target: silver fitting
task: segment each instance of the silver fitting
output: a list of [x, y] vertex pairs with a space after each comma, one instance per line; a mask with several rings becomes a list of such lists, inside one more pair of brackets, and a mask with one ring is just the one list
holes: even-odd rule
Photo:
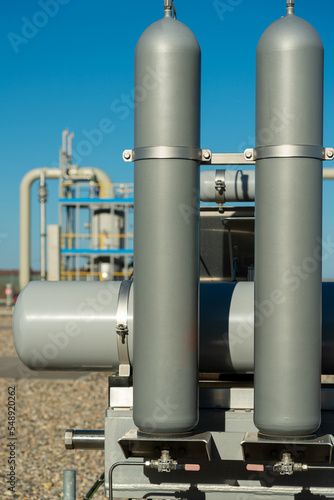
[[174, 8], [173, 1], [175, 0], [164, 0], [165, 17], [172, 17], [172, 11], [175, 19], [177, 18], [175, 7]]
[[162, 450], [161, 455], [161, 457], [157, 460], [153, 460], [145, 462], [145, 466], [147, 467], [156, 469], [159, 472], [170, 472], [177, 469], [178, 463], [177, 461], [172, 459], [168, 450]]
[[305, 464], [300, 463], [296, 463], [293, 461], [290, 453], [283, 453], [282, 457], [282, 461], [277, 463], [273, 466], [273, 472], [277, 472], [281, 475], [291, 475], [295, 472], [299, 472], [306, 471], [308, 470], [308, 466]]
[[152, 460], [144, 462], [144, 466], [149, 468], [153, 468], [160, 472], [171, 472], [174, 470], [183, 470], [187, 472], [197, 472], [201, 469], [199, 464], [180, 464], [175, 460], [172, 459], [170, 455], [169, 450], [162, 450], [160, 459], [156, 460]]
[[294, 10], [295, 0], [287, 0], [287, 14], [294, 14]]

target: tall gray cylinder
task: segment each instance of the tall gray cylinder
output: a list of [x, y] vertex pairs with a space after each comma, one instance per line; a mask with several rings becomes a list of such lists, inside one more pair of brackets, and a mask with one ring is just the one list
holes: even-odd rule
[[[199, 274], [199, 161], [184, 159], [190, 153], [184, 149], [197, 150], [200, 144], [200, 47], [194, 35], [186, 26], [172, 18], [167, 10], [167, 15], [144, 31], [137, 45], [135, 59], [135, 148], [146, 148], [146, 159], [135, 161], [134, 272], [134, 328], [136, 335], [134, 342], [134, 422], [142, 432], [162, 434], [187, 432], [194, 428], [198, 419], [198, 296]], [[155, 152], [150, 148], [164, 145], [164, 159], [154, 159]]]
[[[255, 424], [262, 433], [274, 435], [307, 435], [316, 431], [320, 423], [321, 325], [321, 312], [322, 161], [318, 159], [295, 157], [272, 157], [286, 154], [282, 148], [272, 156], [269, 149], [263, 149], [265, 158], [256, 161], [255, 289]], [[271, 25], [262, 36], [257, 49], [256, 120], [257, 148], [263, 146], [296, 145], [323, 146], [323, 47], [319, 35], [311, 25], [293, 14], [290, 8], [287, 15]]]

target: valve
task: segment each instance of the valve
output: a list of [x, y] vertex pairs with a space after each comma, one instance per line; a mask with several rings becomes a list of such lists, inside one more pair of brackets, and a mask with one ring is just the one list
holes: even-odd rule
[[297, 463], [293, 461], [290, 453], [283, 453], [282, 460], [281, 462], [276, 463], [273, 467], [273, 472], [277, 472], [281, 475], [291, 475], [295, 472], [307, 471], [309, 466], [305, 465], [307, 464]]
[[144, 464], [145, 467], [152, 468], [156, 469], [159, 472], [171, 472], [174, 470], [180, 470], [191, 471], [196, 472], [200, 470], [200, 465], [196, 464], [180, 464], [175, 460], [172, 459], [170, 455], [169, 450], [162, 450], [161, 456], [158, 460], [154, 460], [146, 461]]
[[319, 467], [311, 467], [306, 464], [298, 463], [294, 462], [290, 453], [283, 453], [281, 461], [273, 465], [253, 464], [247, 464], [246, 468], [248, 471], [259, 472], [264, 472], [265, 470], [269, 470], [282, 475], [291, 475], [297, 472], [306, 472], [311, 468], [316, 469]]

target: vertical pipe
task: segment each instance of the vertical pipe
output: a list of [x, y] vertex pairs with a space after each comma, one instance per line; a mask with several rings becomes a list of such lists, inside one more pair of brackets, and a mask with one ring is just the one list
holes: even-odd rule
[[[60, 179], [62, 175], [62, 170], [55, 168], [36, 168], [28, 172], [22, 179], [20, 186], [20, 261], [19, 282], [21, 291], [27, 285], [30, 280], [30, 257], [31, 251], [30, 247], [31, 241], [31, 209], [30, 205], [31, 193], [31, 187], [34, 181], [39, 180], [42, 170], [46, 178], [53, 179]], [[91, 167], [87, 167], [78, 169], [78, 175], [85, 175], [89, 174], [96, 177], [97, 182], [104, 183], [108, 186], [105, 192], [105, 197], [114, 197], [114, 191], [110, 177], [105, 172], [100, 169]], [[63, 148], [65, 143], [67, 130], [63, 137]]]
[[[255, 424], [262, 433], [271, 435], [298, 436], [312, 434], [318, 428], [320, 421], [321, 328], [321, 283], [322, 267], [321, 263], [322, 211], [322, 161], [318, 159], [298, 157], [273, 158], [265, 156], [256, 162], [255, 292]], [[288, 12], [286, 16], [272, 24], [263, 35], [257, 48], [256, 123], [257, 146], [308, 145], [323, 147], [323, 47], [319, 35], [309, 23]]]
[[63, 473], [63, 500], [76, 500], [76, 471], [74, 470], [64, 470]]
[[166, 11], [165, 17], [148, 28], [138, 42], [135, 59], [135, 84], [136, 96], [135, 119], [135, 148], [148, 148], [149, 155], [155, 145], [167, 147], [166, 158], [145, 158], [135, 161], [134, 268], [134, 317], [136, 334], [134, 350], [134, 420], [140, 431], [159, 434], [188, 432], [194, 428], [198, 419], [198, 316], [199, 260], [199, 164], [198, 160], [180, 159], [178, 146], [198, 150], [200, 138], [200, 48], [194, 35], [186, 26], [171, 17], [170, 11]]
[[72, 131], [68, 136], [68, 149], [67, 156], [69, 169], [71, 168], [72, 164], [72, 142], [74, 137], [74, 133]]
[[68, 129], [66, 129], [62, 131], [62, 145], [60, 153], [60, 168], [63, 176], [65, 177], [67, 174], [67, 136], [69, 132]]
[[39, 197], [40, 203], [40, 241], [41, 249], [40, 247], [41, 259], [41, 272], [40, 277], [41, 281], [46, 281], [46, 209], [47, 193], [45, 179], [45, 173], [43, 170], [40, 175]]
[[31, 209], [30, 207], [31, 189], [33, 182], [39, 179], [42, 171], [45, 171], [45, 178], [55, 179], [59, 179], [61, 175], [61, 169], [49, 168], [44, 169], [40, 168], [35, 168], [37, 169], [30, 170], [22, 179], [20, 186], [20, 264], [19, 281], [21, 290], [27, 285], [30, 280], [30, 245], [31, 237], [30, 233], [31, 229], [30, 213]]

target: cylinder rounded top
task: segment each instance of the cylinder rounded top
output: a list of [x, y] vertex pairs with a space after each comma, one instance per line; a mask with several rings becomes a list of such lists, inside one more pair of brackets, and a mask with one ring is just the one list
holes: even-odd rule
[[312, 25], [303, 19], [300, 18], [289, 12], [288, 14], [271, 24], [265, 31], [260, 39], [257, 49], [257, 53], [272, 51], [296, 50], [304, 48], [323, 50], [323, 45], [320, 37], [318, 33]]
[[164, 18], [154, 23], [147, 28], [141, 36], [137, 44], [136, 53], [139, 51], [152, 52], [171, 52], [175, 51], [192, 52], [196, 51], [200, 53], [200, 46], [195, 36], [187, 26], [171, 17], [164, 17]]

